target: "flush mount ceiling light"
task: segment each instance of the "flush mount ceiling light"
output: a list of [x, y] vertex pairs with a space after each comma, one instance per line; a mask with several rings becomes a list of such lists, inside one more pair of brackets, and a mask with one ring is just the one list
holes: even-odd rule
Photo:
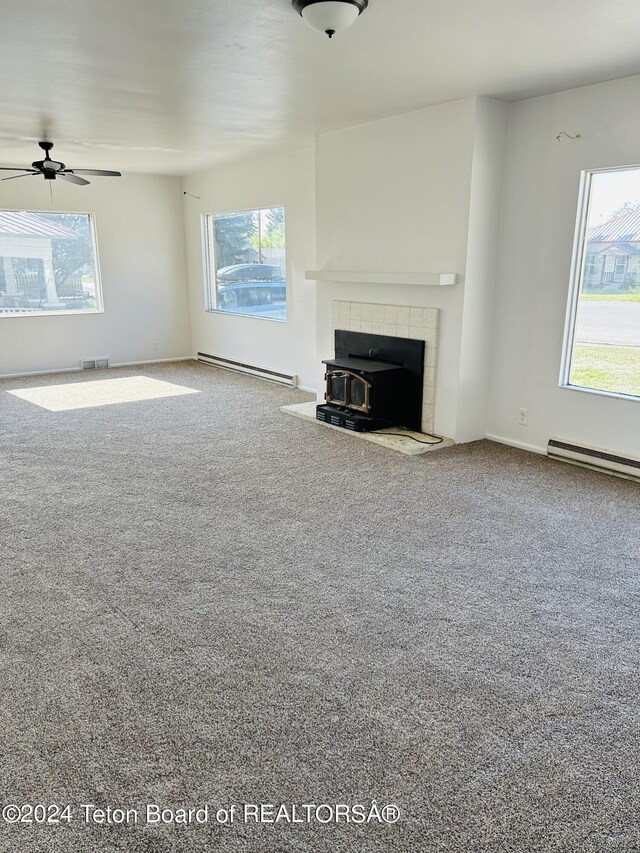
[[318, 31], [326, 33], [329, 38], [351, 26], [368, 5], [368, 0], [292, 0], [293, 5], [309, 26]]

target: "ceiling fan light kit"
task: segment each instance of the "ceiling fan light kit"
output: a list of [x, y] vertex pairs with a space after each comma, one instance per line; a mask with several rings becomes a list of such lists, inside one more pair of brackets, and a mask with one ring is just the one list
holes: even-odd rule
[[118, 171], [87, 169], [68, 169], [64, 163], [53, 160], [50, 156], [50, 152], [53, 147], [53, 143], [48, 141], [42, 141], [37, 144], [45, 153], [44, 159], [31, 163], [31, 168], [25, 167], [0, 167], [4, 171], [18, 171], [22, 173], [0, 179], [4, 181], [29, 176], [39, 175], [48, 181], [60, 179], [78, 185], [87, 185], [91, 183], [80, 175], [105, 176], [111, 176], [118, 177], [122, 174]]
[[368, 0], [292, 0], [293, 6], [307, 24], [313, 29], [327, 34], [330, 39], [337, 33], [344, 31], [351, 26], [368, 6]]

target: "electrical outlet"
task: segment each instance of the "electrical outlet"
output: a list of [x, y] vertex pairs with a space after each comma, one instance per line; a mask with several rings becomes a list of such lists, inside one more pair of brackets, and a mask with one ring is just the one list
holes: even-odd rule
[[526, 408], [520, 408], [518, 411], [518, 424], [520, 425], [527, 426], [529, 421], [529, 410]]
[[154, 341], [152, 345], [153, 351], [154, 353], [158, 353], [159, 351], [159, 343], [156, 341]]

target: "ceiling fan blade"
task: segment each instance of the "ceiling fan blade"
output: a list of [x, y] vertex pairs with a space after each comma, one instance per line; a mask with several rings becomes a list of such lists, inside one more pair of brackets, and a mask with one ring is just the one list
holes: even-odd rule
[[37, 170], [23, 167], [0, 167], [0, 170], [9, 171], [18, 171], [25, 172], [36, 173], [36, 171]]
[[75, 174], [82, 175], [105, 176], [121, 176], [121, 172], [117, 171], [104, 170], [84, 169], [71, 169], [65, 171]]
[[38, 174], [37, 172], [33, 171], [29, 172], [24, 172], [23, 174], [15, 175], [0, 179], [2, 181], [4, 181], [28, 176], [32, 176]]
[[67, 173], [58, 173], [56, 177], [60, 179], [68, 181], [78, 185], [88, 185], [90, 182], [84, 179], [73, 174]]

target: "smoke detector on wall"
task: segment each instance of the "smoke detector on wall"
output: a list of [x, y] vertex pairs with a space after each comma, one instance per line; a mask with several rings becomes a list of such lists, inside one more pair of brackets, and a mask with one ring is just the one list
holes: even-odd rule
[[317, 31], [326, 33], [330, 39], [337, 33], [345, 30], [351, 26], [368, 5], [368, 0], [292, 0], [292, 4], [308, 25]]

